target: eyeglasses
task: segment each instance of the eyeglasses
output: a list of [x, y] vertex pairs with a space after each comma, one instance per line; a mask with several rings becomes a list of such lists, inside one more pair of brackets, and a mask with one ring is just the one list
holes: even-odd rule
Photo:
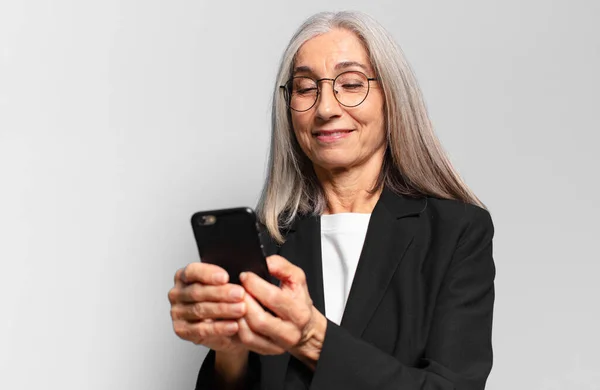
[[315, 105], [319, 95], [321, 92], [318, 83], [322, 81], [332, 81], [332, 86], [336, 100], [342, 105], [346, 107], [355, 107], [361, 104], [366, 98], [370, 89], [370, 82], [378, 80], [375, 78], [369, 78], [364, 73], [357, 71], [349, 71], [339, 74], [335, 79], [327, 78], [323, 78], [316, 80], [312, 78], [304, 76], [299, 76], [293, 77], [284, 85], [279, 87], [283, 90], [288, 107], [293, 110], [299, 112], [307, 111]]

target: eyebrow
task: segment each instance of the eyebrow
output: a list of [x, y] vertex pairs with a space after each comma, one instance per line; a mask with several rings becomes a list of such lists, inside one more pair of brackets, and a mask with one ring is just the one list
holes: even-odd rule
[[[355, 61], [345, 61], [339, 63], [335, 65], [334, 69], [337, 70], [344, 69], [352, 67], [358, 67], [368, 72], [371, 71], [365, 65], [359, 62]], [[312, 68], [308, 66], [299, 66], [294, 68], [293, 74], [300, 73], [311, 73], [315, 74]]]

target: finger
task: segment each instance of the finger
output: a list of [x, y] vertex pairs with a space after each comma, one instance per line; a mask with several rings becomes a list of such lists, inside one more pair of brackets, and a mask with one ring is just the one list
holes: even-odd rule
[[181, 289], [180, 285], [175, 287], [169, 290], [168, 295], [168, 299], [171, 305], [178, 303], [179, 299], [179, 297]]
[[238, 328], [237, 337], [245, 346], [245, 347], [254, 352], [264, 355], [276, 355], [284, 353], [284, 349], [263, 336], [257, 334], [251, 330], [244, 318], [238, 319]]
[[245, 290], [255, 298], [263, 305], [270, 309], [278, 316], [284, 318], [289, 318], [290, 313], [296, 305], [293, 299], [290, 295], [286, 294], [278, 287], [268, 282], [251, 272], [245, 272], [240, 275], [240, 280]]
[[185, 285], [184, 284], [184, 282], [182, 280], [182, 275], [184, 268], [181, 268], [177, 270], [175, 275], [174, 278], [174, 284], [176, 287]]
[[247, 306], [247, 311], [244, 318], [249, 327], [253, 332], [272, 340], [276, 344], [287, 350], [297, 345], [301, 341], [302, 334], [299, 328], [292, 323], [281, 319], [272, 315], [264, 310], [254, 298], [248, 293], [245, 299]]
[[178, 302], [192, 303], [209, 301], [212, 302], [238, 302], [242, 301], [245, 294], [245, 290], [241, 286], [234, 284], [218, 285], [220, 286], [205, 285], [198, 283], [194, 283], [178, 290], [178, 294], [177, 296]]
[[246, 305], [244, 302], [234, 303], [226, 303], [202, 302], [201, 303], [180, 305], [175, 305], [171, 310], [171, 315], [173, 319], [180, 319], [190, 321], [197, 321], [209, 319], [238, 319], [246, 313]]
[[273, 255], [266, 258], [267, 262], [269, 273], [275, 277], [283, 282], [290, 283], [297, 283], [304, 284], [306, 283], [305, 274], [303, 270], [290, 262], [284, 258], [278, 255]]
[[199, 283], [213, 285], [222, 285], [227, 283], [229, 279], [229, 276], [226, 271], [222, 268], [213, 264], [195, 262], [197, 263], [189, 263], [182, 271], [180, 275], [180, 279], [184, 284]]
[[191, 323], [179, 320], [181, 321], [174, 321], [173, 324], [174, 330], [178, 337], [191, 341], [197, 344], [201, 344], [211, 338], [216, 337], [220, 337], [233, 336], [238, 332], [239, 328], [237, 321], [206, 321], [195, 323]]

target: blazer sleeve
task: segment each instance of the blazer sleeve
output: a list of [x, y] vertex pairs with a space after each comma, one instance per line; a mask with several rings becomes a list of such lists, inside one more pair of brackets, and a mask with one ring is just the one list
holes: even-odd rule
[[466, 213], [466, 227], [456, 248], [440, 290], [424, 355], [416, 367], [408, 366], [363, 340], [355, 337], [332, 322], [328, 322], [324, 343], [311, 383], [311, 390], [336, 388], [345, 389], [410, 390], [483, 390], [492, 365], [492, 351], [491, 340], [495, 269], [492, 254], [492, 242], [494, 228], [488, 211], [475, 206], [468, 206]]
[[[216, 374], [214, 369], [216, 353], [213, 349], [209, 351], [203, 362], [198, 375], [195, 388], [197, 390], [218, 390], [224, 387]], [[240, 387], [240, 389], [249, 389], [256, 390], [259, 388], [260, 378], [260, 364], [258, 356], [254, 353], [250, 351], [248, 366], [248, 372], [244, 382]]]

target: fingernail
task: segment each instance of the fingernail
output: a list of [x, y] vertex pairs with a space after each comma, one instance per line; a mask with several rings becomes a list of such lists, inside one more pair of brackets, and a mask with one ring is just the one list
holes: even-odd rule
[[213, 281], [216, 283], [225, 283], [227, 279], [227, 275], [223, 273], [218, 273], [213, 275]]
[[235, 323], [229, 323], [225, 326], [225, 330], [228, 332], [234, 332], [238, 330], [238, 324], [234, 322]]
[[240, 273], [239, 277], [240, 281], [244, 282], [247, 278], [247, 273], [245, 272], [241, 272], [243, 273]]
[[180, 275], [180, 278], [182, 282], [187, 284], [187, 278], [186, 280], [185, 274], [187, 266], [185, 267], [184, 267]]
[[236, 313], [243, 313], [245, 308], [245, 303], [241, 302], [243, 303], [238, 303], [233, 305], [232, 310]]
[[234, 299], [240, 299], [242, 298], [244, 294], [244, 290], [242, 288], [236, 287], [230, 291], [230, 297]]

